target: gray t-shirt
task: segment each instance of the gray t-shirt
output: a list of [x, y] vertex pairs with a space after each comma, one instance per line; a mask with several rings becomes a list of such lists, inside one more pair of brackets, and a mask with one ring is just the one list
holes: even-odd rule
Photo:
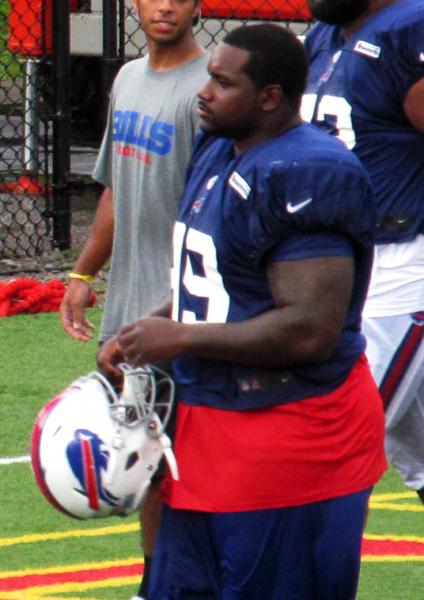
[[182, 66], [166, 71], [155, 71], [148, 65], [148, 57], [134, 60], [125, 65], [118, 74], [112, 89], [107, 126], [93, 175], [94, 179], [113, 189], [115, 221], [115, 234], [105, 307], [100, 338], [103, 342], [117, 332], [120, 327], [135, 320], [158, 306], [170, 294], [170, 269], [172, 262], [172, 231], [198, 121], [196, 113], [197, 101], [196, 95], [208, 78], [207, 70], [208, 54], [203, 54]]

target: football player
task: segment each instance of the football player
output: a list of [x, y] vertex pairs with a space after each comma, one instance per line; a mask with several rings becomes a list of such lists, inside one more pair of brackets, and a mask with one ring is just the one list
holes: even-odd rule
[[363, 330], [368, 340], [367, 355], [386, 407], [386, 447], [389, 460], [399, 471], [405, 483], [417, 492], [424, 504], [424, 187], [424, 8], [422, 0], [309, 0], [309, 6], [313, 16], [320, 21], [306, 37], [306, 47], [310, 63], [309, 79], [302, 107], [302, 116], [344, 141], [360, 158], [368, 173], [375, 191], [378, 213], [374, 267], [364, 314]]
[[357, 586], [362, 535], [370, 490], [386, 468], [384, 449], [384, 416], [378, 391], [363, 354], [366, 342], [360, 331], [360, 319], [370, 273], [375, 212], [369, 181], [359, 160], [336, 139], [301, 121], [299, 109], [307, 74], [307, 61], [302, 44], [293, 34], [274, 24], [237, 27], [214, 50], [208, 66], [210, 79], [198, 95], [202, 130], [189, 169], [174, 233], [173, 299], [159, 311], [122, 329], [103, 349], [103, 370], [112, 372], [122, 358], [133, 364], [173, 360], [178, 402], [174, 447], [180, 481], [166, 477], [163, 486], [164, 509], [154, 555], [149, 599], [248, 599], [354, 599]]

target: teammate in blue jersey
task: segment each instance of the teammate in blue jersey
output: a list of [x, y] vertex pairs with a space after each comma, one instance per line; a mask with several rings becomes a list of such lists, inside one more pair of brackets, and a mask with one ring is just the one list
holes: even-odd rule
[[149, 598], [155, 600], [198, 600], [354, 599], [357, 587], [361, 540], [370, 490], [384, 471], [384, 417], [379, 394], [363, 355], [365, 343], [359, 326], [370, 273], [375, 212], [369, 181], [358, 159], [339, 141], [300, 121], [299, 108], [307, 73], [305, 49], [293, 34], [273, 24], [235, 28], [214, 50], [208, 67], [210, 79], [198, 95], [202, 132], [190, 164], [174, 233], [173, 300], [148, 317], [125, 327], [104, 346], [102, 369], [113, 375], [120, 360], [135, 364], [173, 360], [179, 398], [174, 446], [180, 480], [165, 479], [162, 490], [165, 503], [153, 561]]
[[424, 504], [424, 170], [424, 8], [422, 0], [308, 0], [312, 15], [320, 21], [307, 36], [306, 47], [310, 63], [309, 79], [302, 107], [302, 116], [343, 140], [360, 158], [367, 170], [375, 191], [378, 214], [374, 268], [364, 314], [363, 330], [368, 340], [367, 355], [386, 407], [386, 448], [389, 459], [398, 469], [405, 483], [416, 491]]

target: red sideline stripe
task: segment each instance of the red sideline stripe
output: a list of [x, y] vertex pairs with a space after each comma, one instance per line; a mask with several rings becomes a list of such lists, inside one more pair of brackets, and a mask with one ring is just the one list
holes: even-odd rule
[[376, 556], [393, 555], [409, 555], [424, 556], [424, 543], [420, 542], [399, 540], [389, 540], [391, 539], [375, 540], [363, 539], [362, 544], [362, 555], [372, 555]]
[[54, 584], [77, 583], [83, 583], [113, 578], [133, 576], [141, 576], [144, 571], [144, 565], [140, 561], [131, 565], [117, 566], [113, 566], [105, 568], [85, 569], [72, 572], [60, 572], [40, 574], [31, 574], [13, 577], [0, 578], [0, 591], [11, 591], [27, 589], [33, 587], [54, 585]]
[[414, 324], [410, 328], [405, 336], [404, 340], [393, 360], [388, 372], [380, 387], [380, 393], [383, 400], [384, 407], [387, 409], [402, 379], [404, 373], [414, 356], [423, 337], [424, 329], [422, 325]]
[[84, 438], [82, 441], [82, 449], [84, 473], [85, 487], [88, 496], [89, 506], [92, 510], [98, 511], [100, 507], [98, 488], [96, 478], [95, 462], [94, 459], [91, 444], [89, 440]]

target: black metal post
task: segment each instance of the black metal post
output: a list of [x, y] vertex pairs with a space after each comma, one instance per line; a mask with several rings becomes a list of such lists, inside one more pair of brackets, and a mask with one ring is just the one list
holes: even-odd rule
[[118, 31], [118, 40], [119, 38], [118, 47], [118, 52], [120, 59], [120, 66], [123, 64], [125, 57], [126, 30], [125, 27], [126, 18], [128, 9], [125, 4], [125, 0], [119, 0], [119, 7], [118, 12], [119, 16]]
[[53, 42], [52, 69], [54, 96], [53, 129], [52, 183], [53, 189], [53, 235], [54, 245], [62, 250], [71, 247], [71, 225], [70, 192], [68, 182], [70, 170], [70, 129], [71, 125], [70, 102], [70, 7], [69, 0], [53, 0]]
[[117, 71], [121, 65], [122, 61], [119, 56], [118, 49], [118, 1], [121, 9], [122, 0], [103, 0], [103, 47], [102, 70], [102, 90], [103, 112], [104, 118], [106, 118], [109, 95], [110, 90]]

